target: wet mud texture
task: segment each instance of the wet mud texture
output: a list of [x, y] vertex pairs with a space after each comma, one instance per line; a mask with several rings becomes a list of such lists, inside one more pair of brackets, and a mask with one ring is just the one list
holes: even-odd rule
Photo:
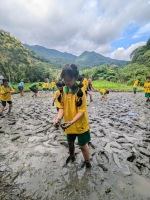
[[89, 120], [91, 131], [91, 159], [92, 169], [81, 168], [83, 158], [78, 145], [76, 143], [76, 159], [74, 163], [65, 164], [68, 153], [66, 138], [61, 129], [56, 129], [51, 125], [56, 115], [56, 108], [51, 106], [52, 98], [52, 93], [47, 94], [40, 92], [37, 98], [32, 98], [30, 93], [26, 93], [22, 99], [19, 95], [13, 95], [13, 105], [12, 114], [7, 115], [5, 109], [5, 118], [0, 118], [0, 199], [4, 200], [8, 199], [12, 199], [59, 200], [93, 200], [110, 199], [119, 200], [123, 199], [142, 200], [146, 200], [150, 199], [150, 112], [150, 105], [145, 104], [144, 93], [139, 93], [135, 96], [131, 93], [111, 93], [107, 101], [100, 101], [99, 93], [93, 93], [93, 102], [89, 102], [89, 96], [87, 102], [88, 106]]

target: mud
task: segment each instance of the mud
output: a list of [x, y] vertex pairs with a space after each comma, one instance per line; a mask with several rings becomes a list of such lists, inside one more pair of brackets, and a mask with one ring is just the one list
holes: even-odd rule
[[7, 108], [5, 111], [5, 118], [0, 118], [0, 199], [4, 200], [9, 199], [17, 199], [68, 200], [86, 200], [84, 199], [93, 200], [110, 199], [119, 200], [123, 199], [142, 200], [146, 200], [150, 199], [150, 127], [149, 123], [150, 115], [150, 104], [146, 105], [143, 93], [139, 93], [135, 96], [131, 93], [111, 93], [107, 101], [100, 101], [98, 92], [93, 94], [93, 102], [89, 102], [89, 96], [87, 101], [91, 134], [91, 159], [92, 169], [81, 168], [83, 158], [78, 145], [76, 143], [76, 161], [67, 165], [65, 163], [68, 153], [67, 145], [65, 136], [62, 130], [54, 128], [52, 124], [57, 112], [55, 107], [51, 107], [52, 97], [52, 93], [46, 94], [40, 92], [38, 98], [32, 98], [30, 93], [26, 93], [22, 99], [19, 95], [13, 95], [13, 109], [11, 114], [7, 116]]

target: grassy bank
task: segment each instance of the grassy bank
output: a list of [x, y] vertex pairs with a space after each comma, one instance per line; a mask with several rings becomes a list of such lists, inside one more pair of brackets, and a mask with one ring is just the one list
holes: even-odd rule
[[[113, 82], [105, 81], [93, 81], [92, 84], [95, 89], [100, 89], [104, 88], [102, 89], [107, 89], [111, 91], [130, 91], [128, 92], [132, 91], [133, 86], [131, 86], [124, 84], [117, 83]], [[144, 89], [142, 87], [138, 87], [138, 91], [144, 91]]]

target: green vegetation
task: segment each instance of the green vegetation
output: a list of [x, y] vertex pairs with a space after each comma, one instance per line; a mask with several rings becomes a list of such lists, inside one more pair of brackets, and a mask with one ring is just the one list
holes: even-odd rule
[[41, 57], [43, 56], [38, 55], [31, 51], [27, 49], [22, 45], [20, 41], [13, 37], [8, 33], [0, 29], [0, 72], [3, 76], [8, 78], [12, 82], [19, 82], [22, 80], [26, 82], [44, 81], [44, 78], [49, 77], [51, 80], [57, 74], [58, 74], [57, 70], [55, 69], [55, 65], [53, 65], [48, 59]]
[[[132, 86], [127, 85], [125, 84], [117, 83], [106, 81], [93, 81], [92, 84], [94, 88], [95, 89], [99, 89], [97, 90], [102, 89], [107, 89], [111, 91], [132, 91]], [[144, 90], [141, 86], [140, 88], [139, 86], [138, 91], [144, 91]]]

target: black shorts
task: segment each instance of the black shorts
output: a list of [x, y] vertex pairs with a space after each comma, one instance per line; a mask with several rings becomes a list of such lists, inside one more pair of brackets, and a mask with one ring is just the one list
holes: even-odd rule
[[38, 90], [34, 88], [30, 88], [31, 91], [35, 93], [37, 93]]
[[9, 104], [12, 104], [12, 101], [6, 101], [2, 101], [2, 106], [5, 107], [6, 106], [6, 102]]

